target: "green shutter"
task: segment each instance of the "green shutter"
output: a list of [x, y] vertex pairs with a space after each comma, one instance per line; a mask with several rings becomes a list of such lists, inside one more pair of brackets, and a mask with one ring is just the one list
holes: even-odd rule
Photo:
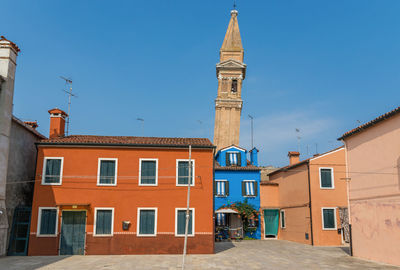
[[[178, 184], [185, 185], [189, 184], [188, 183], [189, 169], [189, 165], [188, 167], [189, 162], [187, 161], [179, 161], [178, 164]], [[191, 167], [191, 172], [190, 183], [193, 184], [193, 161], [191, 161], [192, 169]]]
[[321, 187], [325, 188], [329, 188], [333, 187], [332, 182], [332, 178], [331, 169], [322, 169], [320, 170], [321, 178]]
[[96, 219], [96, 234], [111, 234], [112, 220], [112, 210], [97, 210]]
[[154, 234], [155, 232], [155, 210], [140, 210], [140, 214], [139, 233], [142, 234]]
[[100, 167], [100, 184], [114, 184], [115, 182], [115, 160], [101, 160]]
[[229, 154], [227, 151], [225, 155], [226, 157], [226, 166], [230, 166], [231, 165], [230, 162]]
[[335, 227], [335, 218], [334, 209], [323, 209], [324, 227], [326, 229], [334, 229]]
[[254, 196], [258, 196], [258, 182], [257, 181], [253, 181], [255, 182], [251, 182], [253, 183], [254, 191]]
[[241, 154], [239, 151], [237, 154], [237, 164], [238, 166], [242, 166], [241, 161]]
[[45, 179], [45, 183], [58, 183], [60, 182], [61, 164], [61, 159], [46, 159]]
[[[185, 234], [186, 216], [186, 210], [178, 210], [178, 214], [177, 221], [178, 222], [177, 227], [177, 234], [179, 235], [183, 235]], [[188, 230], [188, 234], [192, 234], [193, 233], [192, 230], [192, 210], [190, 210], [189, 213], [189, 219]]]
[[214, 180], [213, 190], [214, 189], [213, 191], [214, 195], [217, 195], [217, 181]]
[[141, 163], [141, 184], [156, 184], [156, 161], [144, 161], [144, 159]]
[[229, 181], [225, 181], [225, 190], [226, 196], [229, 196]]
[[40, 230], [40, 234], [47, 235], [47, 234], [50, 235], [55, 234], [56, 229], [57, 211], [56, 209], [42, 209], [41, 212], [41, 219]]
[[242, 181], [242, 196], [245, 196], [246, 194], [246, 188], [245, 183], [247, 182]]

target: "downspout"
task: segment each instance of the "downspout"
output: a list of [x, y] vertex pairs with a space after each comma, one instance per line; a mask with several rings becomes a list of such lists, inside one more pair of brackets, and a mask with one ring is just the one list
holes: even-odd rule
[[215, 253], [215, 194], [214, 196], [215, 189], [214, 191], [215, 185], [214, 186], [215, 180], [215, 155], [216, 149], [214, 146], [213, 151], [213, 168], [212, 175], [213, 173], [212, 182], [212, 188], [213, 204], [212, 208], [213, 214], [212, 212], [213, 227], [213, 231], [212, 236], [213, 234], [213, 239], [212, 244], [213, 242], [213, 249]]
[[348, 158], [347, 147], [346, 143], [342, 138], [343, 145], [344, 143], [345, 154], [346, 172], [346, 180], [347, 198], [348, 215], [349, 231], [350, 251], [350, 255], [353, 256], [353, 252], [352, 235], [351, 212], [350, 214], [350, 200], [349, 187], [349, 183], [351, 179], [349, 178], [348, 163]]
[[313, 230], [312, 213], [312, 208], [311, 201], [312, 203], [311, 197], [311, 193], [310, 176], [310, 163], [308, 160], [307, 164], [308, 174], [308, 182], [309, 200], [309, 204], [310, 216], [310, 220], [311, 238], [311, 245], [314, 245], [313, 236]]

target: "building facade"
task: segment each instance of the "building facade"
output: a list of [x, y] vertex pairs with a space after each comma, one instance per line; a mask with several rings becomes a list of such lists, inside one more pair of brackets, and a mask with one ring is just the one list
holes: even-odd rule
[[218, 88], [217, 97], [215, 101], [215, 113], [214, 144], [218, 150], [231, 145], [239, 145], [240, 121], [241, 113], [243, 102], [241, 98], [243, 80], [245, 79], [246, 70], [246, 66], [243, 62], [244, 55], [238, 23], [237, 17], [238, 13], [236, 10], [232, 10], [229, 24], [220, 52], [220, 61], [216, 66], [216, 73], [218, 80]]
[[35, 130], [37, 126], [36, 122], [24, 122], [13, 116], [13, 107], [14, 87], [17, 57], [20, 50], [16, 44], [1, 36], [0, 39], [0, 256], [5, 255], [8, 248], [8, 254], [13, 255], [26, 255], [28, 242], [29, 232], [30, 207], [32, 202], [33, 186], [33, 180], [35, 172], [37, 151], [34, 143], [45, 137]]
[[340, 139], [345, 143], [347, 159], [347, 177], [349, 181], [350, 215], [352, 230], [352, 245], [353, 255], [359, 257], [391, 264], [400, 265], [400, 225], [400, 107], [389, 112], [344, 134]]
[[300, 162], [298, 152], [289, 152], [290, 165], [269, 173], [269, 181], [261, 182], [261, 206], [263, 217], [261, 218], [263, 239], [274, 238], [319, 246], [337, 246], [349, 241], [348, 226], [347, 197], [345, 174], [345, 153], [344, 146], [331, 151]]
[[[239, 237], [248, 237], [257, 239], [261, 238], [260, 224], [257, 219], [245, 224], [243, 218], [232, 205], [242, 202], [246, 202], [252, 206], [257, 212], [260, 208], [260, 170], [257, 159], [258, 150], [255, 148], [250, 151], [250, 161], [247, 160], [247, 150], [236, 146], [231, 146], [221, 149], [216, 156], [216, 162], [214, 182], [215, 210], [216, 216], [215, 215], [217, 233], [219, 230], [222, 238], [236, 238], [235, 234], [240, 235]], [[250, 230], [246, 232], [248, 226]]]
[[192, 168], [191, 172], [190, 218], [189, 222], [188, 253], [214, 253], [213, 208], [213, 163], [214, 147], [208, 139], [139, 137], [105, 136], [63, 136], [63, 132], [65, 113], [57, 109], [48, 111], [51, 115], [51, 126], [50, 139], [39, 141], [38, 146], [38, 157], [29, 246], [29, 255], [106, 254], [177, 254], [183, 251], [187, 194], [187, 187], [189, 179], [189, 145], [192, 145], [191, 162]]

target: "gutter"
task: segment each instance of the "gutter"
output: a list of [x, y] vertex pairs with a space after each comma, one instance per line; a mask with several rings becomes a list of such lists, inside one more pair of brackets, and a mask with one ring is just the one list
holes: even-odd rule
[[314, 245], [313, 232], [312, 212], [312, 206], [311, 201], [312, 203], [311, 197], [311, 193], [310, 176], [310, 164], [311, 163], [307, 162], [308, 176], [308, 185], [309, 197], [309, 201], [310, 219], [311, 237], [311, 243], [312, 247]]

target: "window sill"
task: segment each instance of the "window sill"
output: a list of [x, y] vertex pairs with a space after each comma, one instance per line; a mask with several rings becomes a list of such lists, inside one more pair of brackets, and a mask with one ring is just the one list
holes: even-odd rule
[[251, 198], [255, 198], [258, 196], [254, 195], [245, 195], [243, 197]]
[[117, 184], [97, 184], [97, 186], [117, 186]]
[[139, 183], [138, 186], [158, 186], [158, 184], [143, 184]]
[[155, 237], [158, 235], [156, 234], [150, 234], [152, 235], [148, 234], [137, 234], [137, 237]]
[[320, 189], [329, 190], [333, 190], [336, 188], [332, 187], [320, 187]]
[[224, 198], [228, 197], [228, 195], [215, 195], [215, 197]]
[[41, 185], [59, 185], [57, 186], [62, 185], [61, 181], [60, 183], [46, 183], [42, 182]]
[[43, 235], [37, 234], [36, 237], [57, 237], [58, 235], [59, 234], [51, 235], [45, 235], [41, 234]]
[[[180, 235], [176, 234], [175, 233], [175, 237], [185, 237], [184, 233], [183, 235], [179, 234]], [[188, 234], [188, 237], [193, 237], [196, 235], [192, 234]]]
[[[188, 187], [187, 186], [189, 185], [187, 184], [176, 184], [176, 186]], [[192, 184], [189, 186], [193, 187], [196, 185]]]
[[337, 228], [323, 228], [323, 230], [328, 231], [337, 231]]
[[93, 234], [93, 237], [113, 237], [113, 234]]

